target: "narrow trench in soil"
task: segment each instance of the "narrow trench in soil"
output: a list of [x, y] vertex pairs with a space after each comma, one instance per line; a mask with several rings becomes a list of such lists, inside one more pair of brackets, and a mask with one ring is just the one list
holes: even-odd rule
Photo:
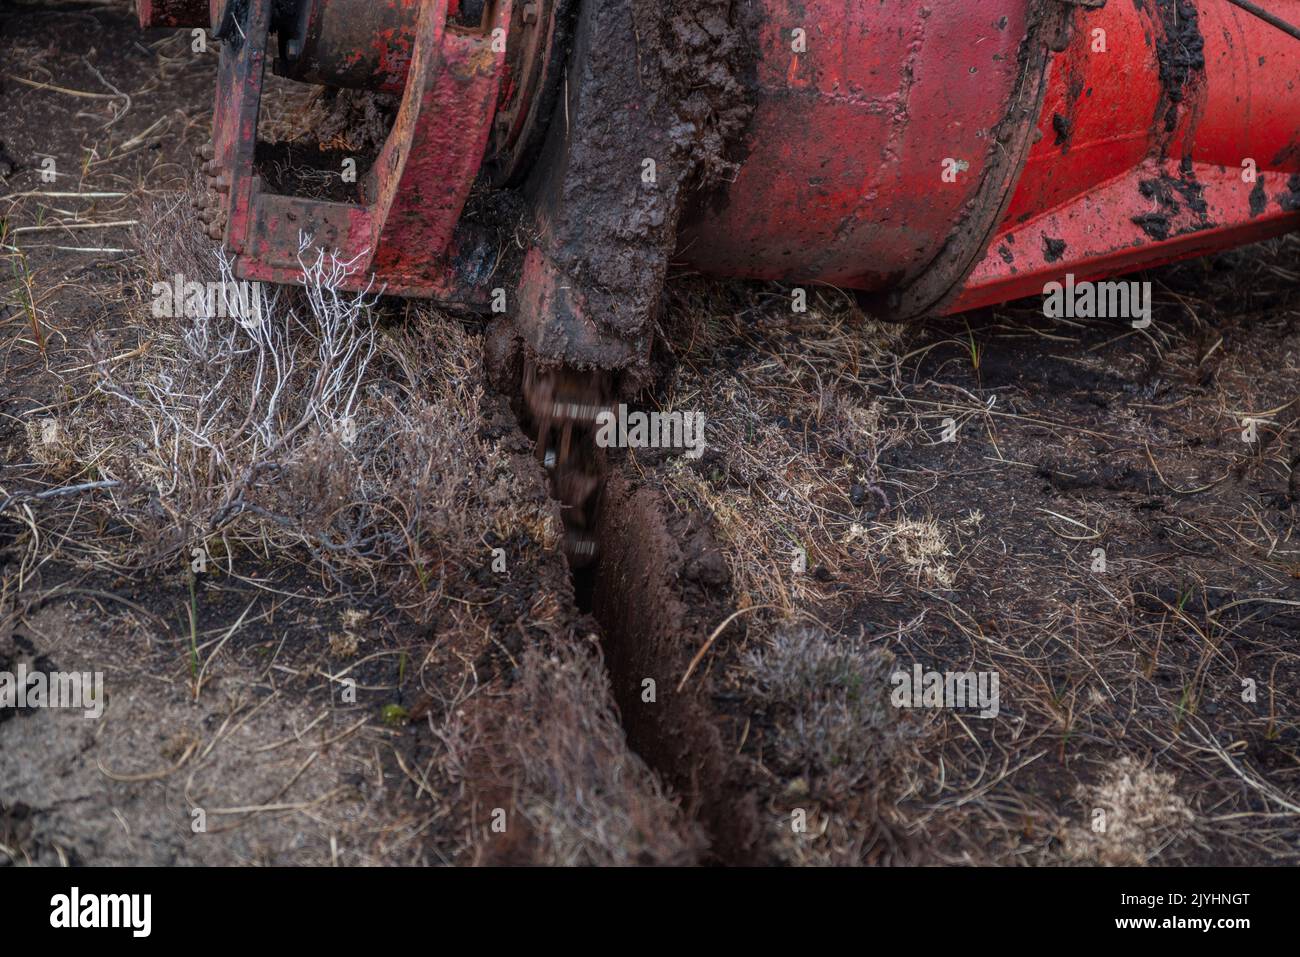
[[[599, 562], [598, 558], [596, 563], [590, 566], [571, 570], [573, 585], [574, 601], [578, 611], [584, 614], [592, 614], [594, 591]], [[601, 637], [603, 646], [604, 640], [603, 634]]]
[[[678, 548], [656, 495], [624, 477], [623, 471], [607, 463], [598, 495], [597, 559], [587, 567], [571, 568], [575, 608], [595, 621], [617, 712], [630, 748], [681, 798], [684, 812], [702, 828], [708, 840], [707, 864], [750, 863], [748, 848], [752, 843], [752, 814], [736, 813], [735, 784], [728, 781], [728, 764], [710, 707], [701, 689], [678, 694], [675, 688], [683, 668], [700, 644], [699, 628], [687, 608], [696, 603], [676, 585], [682, 577], [683, 551]], [[654, 677], [659, 690], [656, 703], [642, 701], [643, 680]], [[537, 437], [527, 414], [516, 405], [519, 426], [531, 442]]]
[[[586, 589], [591, 614], [600, 626], [600, 639], [613, 696], [629, 745], [681, 798], [684, 810], [703, 830], [710, 845], [704, 861], [719, 864], [754, 864], [758, 827], [753, 790], [742, 777], [732, 746], [724, 745], [724, 718], [715, 710], [705, 666], [684, 682], [687, 667], [731, 602], [726, 581], [709, 572], [709, 557], [722, 564], [707, 529], [672, 510], [658, 492], [615, 468], [604, 475], [596, 532], [599, 560], [586, 572], [591, 584], [575, 580], [575, 589]], [[642, 698], [646, 678], [656, 682], [656, 699], [648, 703]]]

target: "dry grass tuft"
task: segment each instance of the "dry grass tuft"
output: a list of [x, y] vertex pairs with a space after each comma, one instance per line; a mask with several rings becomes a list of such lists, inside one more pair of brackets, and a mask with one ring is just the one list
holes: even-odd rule
[[1087, 823], [1069, 830], [1066, 841], [1067, 853], [1074, 860], [1111, 866], [1144, 866], [1152, 860], [1162, 847], [1176, 839], [1194, 820], [1193, 813], [1175, 789], [1174, 775], [1144, 766], [1127, 755], [1105, 768], [1098, 784], [1079, 786], [1077, 797], [1089, 814]]
[[950, 590], [955, 582], [955, 577], [947, 561], [952, 555], [947, 541], [937, 521], [930, 516], [919, 520], [903, 517], [890, 527], [886, 526], [874, 542], [868, 534], [868, 544], [889, 549], [915, 577], [918, 582]]
[[866, 592], [880, 579], [874, 555], [852, 546], [853, 527], [888, 509], [896, 497], [883, 480], [881, 460], [905, 438], [906, 430], [885, 421], [876, 393], [897, 381], [899, 329], [868, 318], [832, 290], [810, 295], [807, 313], [793, 313], [788, 299], [768, 289], [684, 284], [678, 288], [669, 330], [677, 368], [665, 391], [664, 407], [704, 413], [707, 423], [705, 458], [695, 464], [677, 458], [662, 476], [680, 509], [708, 511], [727, 554], [739, 606], [770, 603], [787, 615], [798, 605], [818, 601], [845, 589]]
[[[806, 624], [787, 624], [741, 656], [736, 681], [741, 688], [748, 686], [753, 713], [764, 715], [768, 724], [762, 733], [761, 755], [765, 765], [787, 783], [781, 802], [785, 813], [777, 813], [774, 837], [779, 852], [788, 862], [803, 864], [845, 864], [905, 861], [905, 818], [898, 806], [917, 786], [912, 770], [917, 764], [916, 750], [925, 728], [889, 703], [889, 677], [895, 669], [893, 654]], [[790, 814], [801, 808], [812, 820], [806, 833], [795, 832]]]
[[56, 478], [66, 477], [73, 472], [78, 455], [76, 438], [70, 434], [64, 422], [55, 416], [28, 420], [25, 426], [28, 452], [33, 462], [41, 467], [48, 474]]

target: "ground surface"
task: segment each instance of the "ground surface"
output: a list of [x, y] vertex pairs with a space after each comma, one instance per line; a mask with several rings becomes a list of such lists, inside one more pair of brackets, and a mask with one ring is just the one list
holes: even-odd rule
[[[302, 297], [277, 301], [302, 322], [274, 344], [299, 360], [282, 413], [253, 428], [258, 390], [243, 354], [150, 312], [151, 284], [176, 272], [220, 278], [188, 205], [195, 147], [205, 139], [214, 58], [168, 32], [141, 35], [118, 3], [10, 4], [0, 9], [0, 271], [0, 666], [103, 671], [108, 709], [98, 722], [60, 711], [0, 712], [0, 860], [41, 863], [776, 862], [799, 863], [1293, 863], [1300, 855], [1300, 500], [1300, 242], [1293, 238], [1155, 272], [1156, 323], [1143, 333], [1106, 321], [1048, 322], [1034, 302], [903, 329], [874, 323], [833, 290], [813, 291], [809, 312], [794, 313], [789, 289], [674, 280], [664, 312], [663, 377], [643, 405], [704, 412], [708, 450], [697, 462], [673, 453], [613, 453], [606, 465], [599, 569], [573, 583], [558, 546], [559, 518], [506, 401], [485, 389], [480, 325], [392, 302], [359, 311], [370, 364], [346, 368], [362, 384], [355, 402], [305, 406], [330, 313]], [[913, 668], [996, 672], [1000, 715], [890, 707], [889, 675]]]

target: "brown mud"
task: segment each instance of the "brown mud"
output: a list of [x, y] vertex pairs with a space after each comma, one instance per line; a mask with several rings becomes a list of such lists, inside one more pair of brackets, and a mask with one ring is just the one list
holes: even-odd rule
[[[1200, 32], [1197, 6], [1188, 0], [1152, 0], [1163, 29], [1157, 32], [1156, 47], [1162, 93], [1157, 108], [1155, 120], [1163, 125], [1166, 134], [1172, 134], [1177, 127], [1181, 106], [1192, 106], [1187, 101], [1192, 99], [1205, 80], [1204, 39]], [[1145, 0], [1133, 0], [1139, 10], [1145, 9]]]
[[633, 3], [594, 0], [578, 10], [571, 69], [583, 71], [569, 80], [565, 124], [553, 124], [526, 191], [540, 211], [540, 251], [562, 278], [561, 292], [541, 315], [524, 314], [524, 338], [542, 361], [564, 359], [575, 366], [626, 369], [643, 386], [660, 291], [676, 241], [678, 223], [692, 191], [720, 181], [731, 167], [727, 152], [747, 121], [751, 108], [739, 78], [745, 52], [729, 3]]

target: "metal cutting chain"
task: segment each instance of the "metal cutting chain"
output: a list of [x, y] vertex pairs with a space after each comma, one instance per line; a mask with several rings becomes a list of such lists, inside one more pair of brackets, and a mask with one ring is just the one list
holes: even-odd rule
[[599, 413], [608, 410], [613, 378], [607, 372], [574, 370], [567, 368], [541, 369], [530, 361], [526, 366], [524, 378], [525, 400], [535, 429], [537, 457], [547, 472], [553, 496], [560, 502], [565, 529], [565, 550], [573, 567], [582, 567], [594, 561], [597, 555], [595, 531], [596, 512], [602, 481], [599, 454], [595, 440]]

